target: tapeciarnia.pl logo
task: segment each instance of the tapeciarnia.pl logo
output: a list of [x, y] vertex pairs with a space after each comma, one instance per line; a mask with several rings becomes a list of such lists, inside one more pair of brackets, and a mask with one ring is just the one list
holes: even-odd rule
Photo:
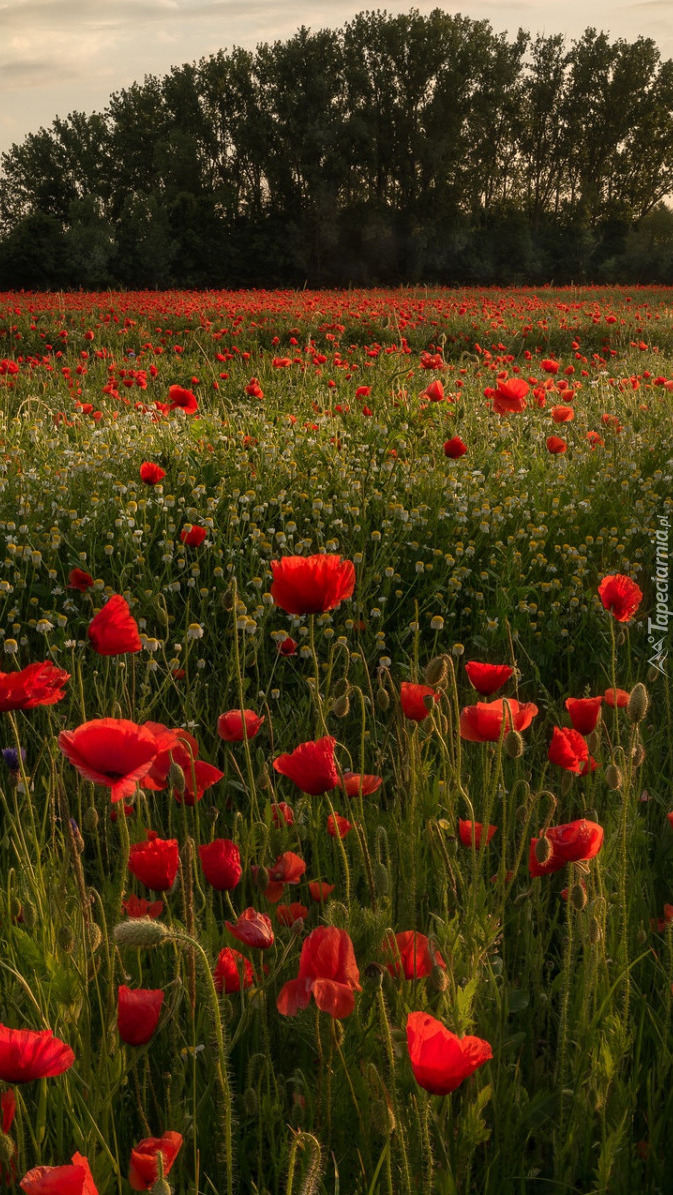
[[665, 676], [665, 663], [667, 656], [666, 638], [668, 629], [668, 621], [673, 615], [673, 610], [668, 609], [669, 591], [669, 557], [668, 540], [670, 527], [668, 516], [657, 516], [658, 527], [654, 533], [655, 557], [654, 572], [651, 578], [654, 583], [656, 595], [655, 616], [648, 619], [648, 641], [654, 651], [648, 662]]

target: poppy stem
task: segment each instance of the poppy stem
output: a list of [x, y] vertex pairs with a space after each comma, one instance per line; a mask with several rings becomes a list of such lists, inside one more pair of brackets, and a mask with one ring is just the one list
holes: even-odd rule
[[259, 808], [250, 745], [245, 724], [245, 710], [243, 684], [243, 678], [241, 668], [241, 660], [238, 637], [238, 594], [236, 577], [232, 581], [233, 595], [233, 605], [232, 609], [233, 619], [233, 639], [234, 667], [236, 676], [239, 705], [244, 731], [243, 741], [251, 804], [255, 820], [262, 821]]

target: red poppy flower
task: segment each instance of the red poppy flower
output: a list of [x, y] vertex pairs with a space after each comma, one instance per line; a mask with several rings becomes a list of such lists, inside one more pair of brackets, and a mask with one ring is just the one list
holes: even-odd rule
[[132, 990], [121, 984], [118, 990], [117, 1019], [118, 1032], [123, 1042], [133, 1046], [145, 1045], [151, 1038], [156, 1030], [164, 1001], [164, 994], [163, 990], [140, 989]]
[[70, 1046], [54, 1036], [51, 1030], [39, 1031], [12, 1029], [0, 1024], [0, 1080], [9, 1083], [23, 1083], [37, 1079], [57, 1076], [70, 1068], [75, 1060], [75, 1056]]
[[284, 884], [297, 884], [306, 871], [306, 864], [302, 858], [291, 851], [287, 851], [277, 857], [275, 864], [268, 868], [269, 879], [273, 882]]
[[274, 935], [270, 920], [267, 914], [257, 912], [254, 908], [248, 907], [239, 917], [235, 924], [228, 921], [225, 924], [230, 933], [245, 944], [260, 949], [266, 949], [274, 943]]
[[298, 978], [285, 984], [278, 995], [277, 1007], [281, 1015], [291, 1016], [301, 1009], [308, 1007], [312, 995], [318, 1008], [336, 1019], [343, 1019], [354, 1011], [354, 992], [362, 990], [352, 942], [346, 931], [329, 926], [320, 926], [309, 934], [303, 944], [300, 959]]
[[555, 423], [563, 423], [572, 421], [576, 415], [573, 407], [564, 405], [557, 405], [551, 408], [551, 415]]
[[342, 777], [341, 782], [341, 786], [345, 793], [350, 798], [360, 795], [365, 796], [370, 795], [379, 789], [382, 783], [382, 777], [371, 774], [359, 774], [351, 772], [346, 772]]
[[335, 739], [329, 736], [325, 736], [319, 740], [302, 743], [290, 753], [285, 753], [273, 761], [273, 767], [279, 773], [289, 778], [301, 791], [310, 795], [318, 795], [335, 788], [339, 782], [339, 777], [334, 760]]
[[615, 689], [605, 689], [604, 697], [606, 702], [611, 708], [625, 708], [628, 704], [630, 695], [629, 692], [619, 688]]
[[169, 409], [174, 410], [179, 407], [187, 414], [194, 414], [198, 409], [198, 402], [195, 395], [190, 391], [177, 385], [172, 385], [169, 389], [168, 397], [169, 401]]
[[136, 1191], [151, 1190], [158, 1180], [157, 1154], [161, 1153], [163, 1161], [163, 1174], [165, 1178], [170, 1172], [183, 1142], [182, 1136], [178, 1132], [167, 1131], [159, 1138], [150, 1138], [142, 1140], [131, 1152], [129, 1175], [129, 1182], [132, 1189]]
[[587, 744], [582, 735], [576, 729], [554, 727], [552, 740], [548, 750], [548, 760], [562, 767], [567, 771], [579, 774], [583, 764], [589, 760], [589, 752]]
[[474, 825], [474, 838], [476, 850], [486, 845], [491, 841], [497, 829], [496, 825], [489, 824], [486, 835], [486, 840], [482, 843], [483, 824], [478, 822], [473, 823], [469, 820], [459, 819], [459, 839], [462, 845], [468, 847], [472, 847], [473, 829]]
[[245, 393], [251, 397], [259, 398], [260, 400], [264, 398], [264, 393], [256, 378], [252, 378], [250, 382], [244, 387]]
[[546, 836], [552, 847], [552, 852], [547, 862], [541, 863], [536, 858], [535, 849], [539, 839], [532, 837], [529, 854], [529, 870], [532, 877], [543, 876], [561, 870], [567, 863], [590, 859], [598, 854], [602, 846], [604, 834], [603, 828], [596, 823], [583, 819], [579, 819], [567, 824], [549, 827]]
[[546, 447], [550, 454], [555, 455], [564, 454], [567, 450], [567, 443], [561, 438], [557, 436], [549, 436], [546, 441]]
[[178, 804], [184, 804], [191, 807], [202, 798], [205, 791], [223, 779], [224, 773], [204, 760], [192, 760], [188, 766], [183, 768], [185, 784], [184, 793], [177, 788], [173, 788], [173, 794]]
[[602, 580], [598, 588], [598, 592], [605, 609], [612, 613], [616, 620], [620, 622], [629, 622], [637, 610], [643, 598], [643, 594], [638, 585], [627, 576], [619, 574], [614, 574], [606, 577]]
[[228, 994], [238, 993], [241, 989], [241, 973], [242, 973], [244, 989], [250, 988], [254, 980], [254, 972], [251, 964], [241, 953], [230, 947], [225, 947], [220, 952], [213, 972], [213, 976], [216, 990]]
[[672, 812], [668, 812], [666, 815], [668, 820], [672, 827], [673, 827], [673, 810]]
[[443, 450], [446, 457], [452, 459], [458, 459], [468, 452], [468, 448], [459, 436], [456, 436], [446, 441], [443, 446]]
[[[473, 706], [465, 707], [460, 713], [460, 734], [464, 740], [476, 742], [495, 742], [499, 741], [504, 719], [505, 737], [511, 729], [510, 718], [514, 729], [520, 732], [528, 728], [539, 709], [532, 703], [520, 704], [515, 698], [501, 698], [488, 703], [478, 703]], [[509, 706], [509, 713], [506, 712], [505, 705]]]
[[397, 978], [404, 977], [407, 981], [430, 975], [435, 965], [446, 970], [446, 964], [438, 950], [434, 951], [434, 960], [430, 948], [428, 938], [424, 935], [415, 931], [403, 931], [397, 934], [389, 933], [382, 944], [382, 949], [387, 958], [385, 964], [390, 974]]
[[327, 831], [330, 836], [336, 838], [337, 836], [343, 840], [354, 826], [348, 820], [337, 813], [328, 815], [327, 822]]
[[63, 699], [65, 695], [63, 687], [70, 678], [70, 674], [48, 661], [31, 664], [19, 671], [8, 673], [0, 673], [0, 711], [7, 711], [33, 708], [40, 705], [52, 705]]
[[192, 762], [197, 759], [199, 752], [199, 744], [190, 732], [182, 728], [172, 729], [161, 723], [150, 721], [142, 723], [142, 728], [154, 736], [157, 748], [156, 757], [141, 786], [154, 791], [161, 791], [167, 787], [171, 762], [177, 762], [186, 774], [191, 770]]
[[565, 702], [565, 706], [570, 716], [574, 730], [583, 735], [590, 735], [596, 727], [600, 713], [603, 696], [589, 698], [568, 698]]
[[59, 734], [58, 745], [62, 752], [86, 779], [110, 788], [112, 801], [116, 802], [134, 793], [138, 784], [149, 772], [157, 753], [157, 742], [154, 735], [146, 728], [124, 719], [102, 718], [84, 723], [72, 731], [63, 731]]
[[122, 908], [128, 917], [132, 919], [151, 917], [157, 919], [163, 911], [164, 905], [162, 901], [149, 901], [144, 898], [139, 898], [134, 894], [130, 894], [126, 899], [122, 901]]
[[197, 547], [201, 545], [207, 536], [207, 528], [199, 525], [191, 525], [191, 524], [182, 529], [180, 535], [180, 539], [182, 543], [190, 547]]
[[291, 807], [286, 802], [282, 801], [273, 804], [271, 810], [273, 823], [276, 828], [280, 828], [281, 824], [290, 825], [294, 825], [294, 813]]
[[75, 566], [70, 572], [68, 578], [68, 583], [67, 588], [75, 589], [81, 592], [85, 592], [94, 585], [94, 578], [87, 572]]
[[76, 1152], [72, 1158], [72, 1164], [58, 1167], [42, 1166], [35, 1167], [26, 1174], [19, 1184], [20, 1188], [28, 1195], [98, 1195], [98, 1190], [94, 1182], [87, 1159]]
[[651, 929], [655, 930], [658, 932], [664, 932], [673, 922], [673, 905], [669, 903], [665, 903], [663, 906], [663, 916], [664, 917], [650, 920]]
[[233, 841], [219, 838], [199, 847], [199, 856], [206, 880], [216, 891], [229, 891], [234, 889], [239, 882], [242, 874], [239, 849]]
[[557, 374], [559, 367], [559, 362], [552, 359], [543, 359], [540, 364], [542, 369], [546, 372], [552, 374]]
[[422, 1012], [413, 1012], [408, 1015], [406, 1028], [409, 1057], [414, 1077], [419, 1085], [432, 1094], [444, 1095], [456, 1090], [462, 1082], [493, 1057], [492, 1049], [489, 1043], [475, 1036], [467, 1036], [461, 1039], [428, 1013]]
[[160, 838], [155, 831], [147, 830], [146, 841], [133, 844], [130, 849], [128, 868], [133, 875], [149, 888], [156, 891], [163, 891], [171, 889], [176, 877], [179, 864], [179, 852], [177, 840], [165, 840]]
[[102, 656], [107, 656], [139, 652], [142, 647], [137, 624], [130, 612], [129, 605], [122, 595], [111, 595], [106, 604], [94, 617], [89, 624], [87, 635], [95, 651]]
[[298, 644], [292, 637], [286, 636], [283, 640], [277, 643], [277, 650], [280, 655], [287, 656], [293, 656], [296, 652]]
[[16, 1108], [16, 1096], [14, 1090], [10, 1088], [0, 1094], [0, 1128], [4, 1134], [9, 1134], [15, 1116]]
[[400, 702], [403, 713], [408, 719], [419, 722], [427, 718], [430, 711], [425, 702], [425, 698], [431, 698], [436, 704], [440, 699], [440, 694], [432, 687], [427, 685], [408, 682], [402, 682], [400, 688]]
[[323, 902], [329, 897], [334, 890], [334, 886], [324, 881], [308, 881], [309, 892], [312, 899], [315, 903]]
[[308, 912], [308, 908], [299, 902], [294, 902], [288, 905], [284, 905], [278, 904], [276, 908], [276, 915], [279, 922], [284, 925], [289, 926], [293, 925], [295, 921], [305, 919]]
[[227, 742], [236, 742], [255, 737], [265, 720], [264, 716], [260, 717], [253, 710], [231, 710], [219, 716], [217, 724], [217, 732], [220, 738]]
[[355, 586], [355, 566], [350, 560], [342, 560], [341, 555], [329, 554], [319, 554], [310, 556], [287, 556], [278, 561], [271, 561], [270, 566], [274, 577], [270, 592], [276, 605], [288, 613], [297, 615], [323, 612], [333, 609], [343, 601], [351, 597]]
[[145, 461], [140, 465], [140, 475], [141, 479], [144, 483], [152, 486], [162, 481], [166, 474], [164, 470], [156, 463]]
[[493, 400], [493, 408], [498, 414], [503, 415], [521, 412], [526, 409], [527, 404], [525, 398], [529, 390], [529, 385], [521, 379], [516, 378], [505, 380], [499, 380], [497, 389], [489, 395]]
[[467, 661], [465, 667], [469, 681], [479, 694], [483, 696], [490, 696], [509, 680], [513, 673], [513, 667], [506, 665], [491, 664], [474, 661]]
[[440, 402], [444, 400], [445, 396], [444, 388], [442, 382], [436, 378], [418, 397], [425, 398], [432, 402]]

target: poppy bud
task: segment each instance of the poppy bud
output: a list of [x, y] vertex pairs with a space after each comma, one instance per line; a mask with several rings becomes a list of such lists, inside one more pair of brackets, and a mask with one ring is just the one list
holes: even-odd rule
[[628, 715], [632, 723], [638, 723], [644, 719], [649, 705], [649, 698], [647, 690], [642, 683], [638, 683], [634, 687], [630, 694], [627, 709]]
[[553, 849], [552, 845], [546, 835], [542, 835], [536, 843], [534, 852], [537, 862], [543, 865], [548, 862], [551, 857]]
[[598, 726], [591, 732], [587, 740], [587, 741], [590, 754], [597, 754], [600, 749], [601, 743], [601, 732]]
[[100, 947], [102, 940], [102, 932], [99, 926], [95, 922], [91, 922], [88, 928], [88, 932], [90, 948], [93, 954]]
[[427, 985], [428, 989], [441, 994], [446, 991], [449, 985], [449, 980], [445, 970], [438, 965], [434, 965], [428, 978]]
[[626, 636], [624, 631], [620, 631], [617, 636], [616, 639], [617, 646], [623, 646], [626, 641]]
[[380, 1136], [386, 1137], [393, 1133], [396, 1127], [396, 1121], [392, 1107], [383, 1099], [376, 1099], [370, 1104], [369, 1115], [370, 1124], [373, 1132]]
[[515, 816], [517, 820], [520, 824], [525, 824], [529, 815], [529, 811], [526, 804], [522, 804], [517, 807], [515, 812]]
[[30, 901], [26, 901], [23, 907], [23, 922], [25, 929], [29, 931], [34, 928], [36, 919], [36, 911], [34, 906]]
[[423, 696], [422, 701], [424, 708], [429, 712], [434, 708], [435, 702], [435, 695], [427, 694]]
[[75, 935], [70, 926], [63, 925], [59, 927], [56, 936], [57, 943], [60, 948], [69, 954], [73, 952], [75, 947], [76, 942]]
[[525, 747], [524, 741], [522, 736], [518, 731], [514, 730], [506, 737], [504, 746], [505, 752], [509, 758], [514, 759], [518, 758], [524, 753]]
[[364, 972], [365, 977], [371, 981], [374, 988], [377, 989], [382, 986], [384, 976], [386, 972], [384, 966], [374, 961], [366, 965]]
[[254, 1117], [258, 1115], [259, 1107], [259, 1103], [257, 1091], [254, 1088], [250, 1087], [245, 1090], [243, 1097], [243, 1106], [247, 1116]]
[[569, 898], [574, 908], [578, 911], [582, 911], [586, 906], [588, 898], [586, 890], [582, 884], [573, 884], [570, 890]]
[[388, 894], [389, 890], [389, 877], [387, 868], [380, 862], [374, 866], [374, 881], [377, 895], [382, 897]]
[[340, 1019], [334, 1019], [332, 1022], [332, 1028], [335, 1041], [338, 1046], [342, 1046], [345, 1036], [345, 1031]]
[[162, 1177], [163, 1178], [158, 1179], [151, 1189], [150, 1195], [172, 1195], [172, 1189], [166, 1179]]
[[89, 806], [84, 812], [82, 819], [82, 824], [85, 830], [89, 833], [95, 833], [98, 827], [99, 819], [99, 815], [95, 807]]
[[0, 1131], [0, 1163], [9, 1166], [13, 1160], [16, 1147], [14, 1142], [10, 1136]]
[[347, 716], [350, 710], [350, 701], [348, 695], [344, 694], [336, 698], [331, 709], [334, 715], [341, 718]]
[[119, 947], [142, 948], [151, 948], [159, 945], [172, 936], [170, 931], [163, 923], [148, 917], [142, 917], [119, 923], [114, 929], [114, 940]]
[[22, 912], [22, 907], [21, 902], [17, 896], [11, 896], [9, 910], [11, 919], [14, 920], [18, 918]]
[[636, 935], [636, 939], [639, 945], [643, 945], [647, 940], [648, 936], [646, 931], [642, 925], [641, 925], [638, 930]]
[[602, 940], [603, 934], [601, 925], [598, 919], [595, 917], [590, 921], [589, 932], [589, 941], [592, 946], [597, 945]]
[[268, 871], [264, 866], [260, 866], [257, 871], [255, 879], [256, 885], [262, 892], [266, 891], [269, 884], [269, 875]]
[[425, 683], [434, 687], [441, 687], [445, 682], [447, 678], [448, 672], [446, 660], [444, 656], [439, 656], [432, 659], [426, 667], [424, 673]]
[[648, 682], [652, 683], [656, 680], [659, 675], [659, 670], [652, 665], [648, 670], [647, 676]]
[[381, 687], [377, 690], [376, 699], [377, 704], [380, 710], [384, 712], [388, 710], [390, 703], [390, 698], [387, 690]]
[[347, 696], [350, 688], [349, 682], [345, 676], [337, 680], [333, 689], [334, 697], [337, 698]]
[[646, 753], [642, 744], [638, 743], [633, 750], [632, 755], [633, 766], [638, 767], [643, 763]]
[[172, 762], [169, 767], [167, 779], [169, 788], [178, 792], [181, 796], [185, 794], [186, 782], [184, 771], [178, 762]]
[[605, 770], [605, 779], [609, 788], [614, 791], [618, 790], [622, 787], [623, 777], [619, 768], [613, 764], [609, 764]]
[[305, 922], [303, 917], [298, 917], [293, 920], [291, 927], [291, 931], [294, 936], [297, 937], [303, 932]]

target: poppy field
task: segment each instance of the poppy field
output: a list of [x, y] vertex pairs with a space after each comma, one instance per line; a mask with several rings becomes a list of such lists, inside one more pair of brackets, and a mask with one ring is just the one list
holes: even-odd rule
[[673, 1111], [673, 721], [668, 677], [669, 559], [673, 501], [673, 289], [0, 293], [0, 718], [0, 1187], [33, 1195], [401, 1195], [672, 1192], [670, 1128]]

